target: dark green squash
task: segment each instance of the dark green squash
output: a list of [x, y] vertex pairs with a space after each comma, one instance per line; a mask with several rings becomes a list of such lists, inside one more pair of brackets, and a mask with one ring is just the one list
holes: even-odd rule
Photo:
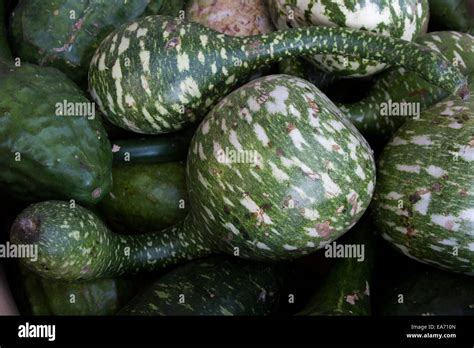
[[116, 232], [129, 233], [143, 233], [157, 231], [170, 226], [185, 218], [188, 212], [188, 204], [185, 177], [185, 165], [181, 162], [172, 162], [170, 163], [142, 164], [123, 164], [115, 165], [113, 169], [113, 185], [109, 195], [100, 202], [99, 209], [110, 227]]
[[113, 30], [124, 23], [130, 22], [145, 14], [164, 14], [169, 15], [177, 13], [183, 6], [183, 0], [164, 1], [154, 0], [108, 0], [104, 1], [52, 0], [43, 1], [31, 0], [22, 0], [12, 13], [11, 24], [12, 37], [15, 44], [16, 54], [23, 60], [43, 66], [53, 66], [64, 72], [70, 78], [81, 85], [87, 85], [87, 76], [90, 60], [101, 41]]
[[91, 315], [95, 316], [100, 315], [114, 315], [127, 303], [131, 300], [136, 293], [135, 281], [131, 279], [120, 278], [114, 279], [101, 279], [84, 282], [66, 282], [55, 280], [41, 278], [30, 271], [22, 268], [22, 276], [24, 291], [28, 304], [25, 310], [27, 314], [36, 315], [53, 315], [57, 316], [70, 315]]
[[211, 316], [252, 315], [267, 315], [275, 312], [279, 297], [279, 281], [274, 269], [268, 265], [256, 263], [236, 259], [212, 258], [192, 262], [176, 269], [161, 277], [146, 290], [129, 303], [124, 309], [120, 311], [119, 315], [154, 315], [158, 316], [169, 315], [173, 316], [184, 315], [190, 316], [199, 315]]
[[90, 116], [83, 110], [73, 115], [62, 116], [57, 107], [65, 102], [74, 106], [79, 105], [92, 106], [80, 89], [62, 73], [53, 68], [45, 68], [24, 63], [20, 68], [11, 67], [0, 73], [0, 188], [19, 200], [30, 202], [47, 199], [75, 200], [84, 204], [93, 204], [101, 200], [110, 190], [111, 182], [112, 150], [98, 115]]
[[[349, 233], [336, 242], [339, 248], [350, 246], [352, 254], [357, 248], [361, 248], [362, 255], [344, 255], [344, 258], [337, 260], [325, 278], [321, 280], [321, 285], [317, 290], [308, 304], [298, 315], [371, 315], [371, 305], [370, 292], [372, 281], [372, 274], [374, 263], [374, 239], [373, 227], [366, 216], [365, 219], [357, 224]], [[333, 250], [329, 256], [333, 256]], [[325, 252], [329, 252], [328, 248]], [[363, 257], [362, 261], [359, 257]]]

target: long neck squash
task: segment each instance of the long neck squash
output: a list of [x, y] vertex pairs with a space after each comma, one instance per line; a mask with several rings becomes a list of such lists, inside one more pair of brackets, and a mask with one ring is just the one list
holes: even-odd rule
[[[411, 116], [417, 117], [412, 114], [398, 117], [391, 115], [381, 115], [381, 108], [386, 107], [389, 101], [394, 105], [402, 102], [419, 106], [420, 112], [450, 95], [446, 90], [426, 81], [416, 74], [401, 68], [393, 68], [380, 74], [367, 97], [356, 103], [352, 104], [338, 105], [344, 113], [356, 126], [373, 146], [378, 142], [384, 142]], [[444, 32], [432, 32], [417, 39], [417, 43], [441, 54], [449, 61], [453, 62], [466, 77], [474, 71], [474, 37], [468, 34], [448, 31]]]
[[101, 43], [92, 60], [89, 72], [89, 87], [91, 95], [102, 111], [113, 124], [135, 132], [155, 134], [175, 131], [192, 122], [202, 118], [219, 100], [227, 94], [246, 77], [260, 67], [286, 58], [316, 54], [332, 54], [371, 59], [389, 64], [402, 66], [408, 70], [416, 72], [427, 80], [451, 93], [467, 97], [466, 82], [462, 74], [439, 54], [405, 41], [360, 31], [342, 28], [316, 27], [299, 28], [250, 37], [233, 37], [224, 35], [196, 23], [188, 23], [175, 18], [160, 16], [150, 16], [123, 26], [113, 32]]
[[207, 116], [200, 125], [191, 142], [186, 171], [190, 210], [189, 215], [178, 225], [159, 232], [137, 236], [120, 236], [112, 233], [91, 213], [80, 207], [70, 208], [69, 203], [54, 201], [32, 205], [19, 215], [11, 230], [11, 239], [13, 243], [38, 245], [39, 262], [23, 259], [27, 266], [45, 277], [71, 279], [90, 279], [146, 270], [158, 269], [189, 259], [216, 252], [257, 260], [273, 260], [290, 259], [315, 251], [342, 235], [358, 221], [370, 202], [375, 182], [375, 166], [371, 150], [364, 138], [325, 95], [307, 81], [287, 75], [273, 75], [254, 80], [225, 97]]
[[122, 310], [117, 314], [122, 315], [216, 315], [222, 316], [241, 315], [266, 315], [272, 313], [276, 308], [279, 293], [278, 278], [271, 266], [264, 264], [219, 258], [211, 258], [193, 262], [178, 268], [163, 276], [133, 300]]
[[[353, 0], [349, 1], [335, 0], [269, 0], [268, 5], [273, 22], [278, 29], [282, 29], [311, 26], [344, 27], [373, 32], [378, 34], [411, 41], [426, 30], [429, 15], [428, 0]], [[345, 57], [336, 55], [316, 55], [306, 58], [309, 62], [322, 70], [338, 76], [353, 77], [369, 76], [381, 71], [387, 67], [384, 62], [353, 58], [349, 59]]]

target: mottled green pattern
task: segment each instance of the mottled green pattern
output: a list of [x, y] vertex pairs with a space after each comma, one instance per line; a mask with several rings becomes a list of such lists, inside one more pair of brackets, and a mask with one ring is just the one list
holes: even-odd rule
[[259, 67], [284, 58], [318, 53], [323, 54], [341, 54], [379, 60], [387, 63], [399, 65], [418, 73], [424, 78], [452, 93], [464, 94], [465, 78], [437, 53], [402, 40], [344, 28], [308, 27], [243, 38], [226, 36], [218, 33], [196, 23], [189, 23], [163, 16], [151, 16], [121, 27], [112, 33], [103, 41], [92, 60], [89, 77], [90, 93], [108, 119], [117, 126], [139, 133], [163, 133], [175, 131], [192, 122], [201, 119], [218, 101], [232, 90], [244, 78]]
[[[210, 233], [220, 230], [221, 235], [213, 240], [215, 247], [233, 253], [235, 247], [239, 247], [240, 255], [254, 259], [279, 259], [295, 257], [322, 247], [343, 234], [359, 219], [371, 200], [375, 177], [374, 166], [371, 150], [364, 139], [325, 95], [307, 81], [287, 75], [272, 75], [251, 82], [227, 96], [211, 111], [200, 125], [191, 144], [188, 160], [188, 184], [193, 217]], [[232, 152], [253, 154], [252, 161], [228, 162], [222, 160], [222, 152]]]
[[113, 169], [113, 185], [110, 193], [99, 203], [99, 208], [108, 224], [116, 232], [135, 233], [133, 232], [153, 232], [173, 225], [184, 218], [188, 211], [187, 193], [185, 179], [185, 163], [178, 162], [150, 164], [137, 164], [133, 163], [116, 165]]
[[53, 68], [44, 68], [24, 63], [21, 67], [0, 76], [0, 169], [0, 186], [18, 198], [30, 202], [41, 199], [73, 199], [86, 204], [96, 203], [110, 190], [111, 178], [112, 152], [104, 129], [97, 114], [93, 120], [84, 115], [67, 116], [57, 116], [56, 111], [56, 103], [61, 103], [65, 100], [71, 103], [89, 103], [88, 99], [83, 94], [65, 75]]
[[269, 266], [237, 260], [228, 260], [220, 258], [213, 258], [200, 261], [196, 261], [176, 269], [157, 280], [153, 285], [142, 294], [137, 297], [118, 314], [121, 315], [152, 315], [161, 316], [196, 315], [221, 316], [244, 315], [268, 315], [274, 311], [278, 301], [278, 282], [273, 269]]
[[[274, 23], [278, 29], [282, 29], [312, 26], [344, 27], [373, 32], [409, 41], [414, 40], [417, 36], [426, 31], [428, 19], [428, 0], [357, 0], [353, 1], [341, 0], [269, 0], [270, 13]], [[368, 76], [380, 71], [387, 67], [386, 62], [376, 60], [358, 59], [348, 59], [342, 55], [315, 55], [308, 60], [325, 71], [348, 77]]]
[[64, 72], [75, 81], [81, 84], [87, 81], [87, 74], [90, 61], [95, 50], [105, 36], [122, 24], [134, 20], [143, 14], [150, 0], [105, 0], [81, 0], [22, 0], [12, 14], [12, 34], [18, 54], [23, 60], [44, 66], [53, 66]]
[[[39, 245], [39, 262], [24, 261], [28, 266], [44, 276], [68, 279], [89, 279], [143, 270], [157, 269], [214, 251], [255, 259], [276, 260], [294, 258], [318, 249], [345, 233], [361, 216], [369, 204], [374, 188], [375, 166], [369, 146], [357, 130], [318, 89], [306, 81], [286, 75], [274, 75], [255, 80], [235, 91], [221, 101], [203, 121], [192, 140], [187, 167], [187, 183], [191, 211], [185, 220], [172, 227], [160, 232], [135, 236], [120, 236], [113, 234], [91, 213], [79, 207], [72, 209], [62, 202], [46, 202], [31, 206], [18, 217], [10, 232], [13, 243], [34, 243]], [[237, 161], [227, 156], [232, 151], [251, 154], [246, 161]], [[126, 247], [130, 247], [129, 257], [124, 252]]]
[[25, 294], [29, 305], [28, 314], [37, 315], [54, 315], [58, 316], [69, 315], [114, 315], [130, 300], [136, 292], [131, 279], [100, 279], [87, 282], [67, 282], [42, 278], [27, 270], [22, 270], [22, 277]]
[[6, 12], [5, 14], [6, 6], [6, 0], [0, 0], [0, 60], [4, 60], [7, 61], [11, 60], [11, 54], [9, 45], [7, 39], [6, 24], [5, 19], [6, 21]]
[[[374, 197], [373, 210], [374, 219], [383, 237], [403, 253], [420, 261], [453, 271], [474, 275], [474, 197], [473, 199], [474, 165], [474, 101], [466, 102], [457, 99], [449, 98], [424, 112], [419, 120], [409, 120], [396, 132], [391, 141], [385, 148], [380, 158], [376, 192]], [[474, 91], [474, 83], [471, 83], [471, 91]]]
[[298, 315], [370, 315], [372, 311], [371, 309], [370, 292], [372, 280], [372, 273], [374, 261], [374, 237], [372, 225], [366, 217], [342, 238], [336, 243], [348, 245], [364, 245], [364, 261], [358, 261], [356, 257], [337, 260], [335, 265], [330, 269], [329, 273], [322, 281], [322, 285], [313, 296], [309, 303]]
[[[381, 106], [389, 100], [395, 103], [418, 103], [421, 111], [445, 98], [449, 95], [446, 91], [424, 80], [414, 73], [401, 68], [392, 68], [378, 76], [367, 97], [355, 104], [338, 105], [344, 113], [371, 143], [385, 143], [388, 139], [408, 118], [416, 115], [410, 115], [401, 117], [393, 116], [381, 116], [380, 111]], [[474, 37], [468, 34], [453, 32], [432, 32], [417, 39], [417, 43], [442, 54], [448, 60], [456, 64], [460, 71], [466, 76], [474, 72]]]
[[[405, 275], [404, 279], [393, 287], [384, 288], [379, 296], [382, 300], [380, 306], [380, 314], [387, 316], [431, 316], [435, 315], [458, 316], [474, 315], [474, 279], [463, 275], [452, 274], [434, 269], [407, 269], [401, 270]], [[400, 299], [400, 295], [403, 295], [403, 303], [399, 303]]]

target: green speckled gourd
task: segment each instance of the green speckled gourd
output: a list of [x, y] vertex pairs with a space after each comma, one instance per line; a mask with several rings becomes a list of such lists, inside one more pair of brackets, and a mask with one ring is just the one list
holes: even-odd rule
[[[356, 103], [352, 104], [338, 105], [344, 113], [356, 126], [359, 130], [369, 141], [371, 145], [384, 144], [403, 123], [411, 116], [417, 117], [411, 114], [404, 116], [384, 116], [379, 112], [382, 107], [387, 107], [390, 100], [393, 105], [404, 102], [406, 107], [411, 105], [418, 106], [420, 112], [450, 95], [445, 90], [427, 82], [417, 75], [402, 68], [393, 68], [380, 74], [377, 78], [367, 97]], [[455, 63], [461, 72], [466, 76], [474, 73], [474, 37], [468, 34], [447, 31], [445, 32], [433, 32], [422, 36], [415, 41], [421, 45], [441, 53], [448, 60]]]
[[80, 114], [65, 116], [58, 115], [58, 103], [63, 106], [64, 102], [81, 104], [90, 103], [78, 87], [62, 73], [53, 68], [45, 68], [27, 64], [23, 64], [20, 68], [11, 67], [0, 75], [0, 187], [21, 200], [30, 202], [47, 199], [73, 199], [84, 204], [92, 204], [98, 202], [110, 190], [111, 180], [112, 152], [107, 136], [99, 118]]
[[173, 316], [184, 315], [190, 316], [199, 315], [215, 316], [254, 315], [268, 315], [275, 311], [279, 296], [279, 286], [277, 277], [271, 266], [235, 259], [212, 258], [196, 261], [180, 267], [163, 276], [148, 289], [131, 301], [124, 309], [120, 311], [118, 315], [151, 315], [160, 316], [169, 315]]
[[[423, 268], [419, 269], [403, 269], [404, 279], [393, 287], [386, 288], [378, 295], [381, 299], [379, 315], [388, 316], [431, 316], [435, 315], [458, 316], [474, 315], [474, 279], [463, 275], [454, 274], [434, 269]], [[399, 294], [403, 295], [403, 303], [399, 302]]]
[[70, 315], [114, 315], [126, 304], [131, 300], [136, 293], [135, 287], [132, 280], [119, 278], [115, 279], [100, 279], [87, 282], [66, 282], [42, 278], [27, 270], [22, 270], [22, 278], [24, 286], [24, 290], [28, 303], [27, 314], [36, 315], [53, 315], [57, 316]]
[[472, 35], [474, 35], [474, 3], [469, 0], [429, 0], [430, 16], [430, 27], [436, 28], [436, 30], [452, 30], [464, 32], [468, 32]]
[[321, 92], [307, 81], [286, 75], [273, 75], [254, 80], [228, 95], [210, 112], [200, 125], [191, 143], [186, 172], [190, 209], [189, 215], [177, 225], [160, 232], [135, 236], [120, 236], [113, 234], [92, 214], [79, 206], [71, 210], [66, 202], [48, 202], [32, 205], [19, 215], [11, 230], [11, 242], [38, 245], [39, 262], [22, 259], [27, 266], [45, 277], [70, 279], [108, 277], [130, 272], [159, 268], [213, 252], [222, 252], [256, 260], [277, 260], [294, 258], [319, 249], [345, 233], [360, 218], [371, 200], [375, 177], [375, 168], [371, 149], [357, 130]]
[[374, 261], [373, 227], [366, 217], [350, 231], [344, 237], [337, 241], [338, 245], [351, 246], [352, 250], [363, 247], [362, 254], [364, 259], [360, 259], [355, 255], [338, 260], [329, 273], [322, 281], [322, 285], [317, 290], [308, 304], [298, 315], [371, 315], [370, 289], [372, 280], [372, 273]]
[[[353, 1], [337, 0], [269, 0], [270, 12], [275, 26], [279, 29], [313, 26], [336, 27], [344, 27], [373, 32], [386, 36], [412, 41], [427, 29], [429, 8], [427, 0], [357, 0]], [[348, 59], [344, 56], [327, 54], [323, 55], [318, 54], [307, 59], [320, 68], [328, 72], [348, 77], [368, 76], [380, 71], [387, 67], [387, 62], [371, 59]]]
[[136, 232], [142, 233], [156, 231], [173, 225], [185, 217], [188, 211], [187, 192], [185, 178], [185, 164], [180, 162], [149, 164], [136, 164], [132, 163], [116, 165], [113, 169], [113, 185], [109, 194], [99, 203], [99, 208], [108, 224], [114, 231], [127, 233]]
[[146, 10], [154, 14], [160, 13], [161, 7], [155, 8], [158, 12], [154, 13], [153, 0], [149, 10], [148, 6], [151, 0], [108, 0], [104, 1], [92, 0], [83, 1], [71, 0], [22, 0], [12, 14], [11, 22], [13, 40], [18, 54], [23, 60], [43, 66], [52, 66], [61, 70], [77, 83], [87, 83], [87, 74], [90, 61], [98, 45], [109, 33], [122, 24], [133, 20], [144, 14]]
[[233, 37], [218, 33], [197, 23], [188, 23], [175, 18], [160, 16], [150, 16], [123, 26], [112, 33], [101, 43], [92, 60], [89, 75], [89, 90], [102, 111], [113, 124], [135, 132], [155, 134], [175, 131], [190, 123], [200, 119], [221, 99], [258, 68], [286, 58], [311, 54], [341, 54], [379, 60], [392, 64], [401, 65], [420, 74], [424, 78], [452, 93], [457, 93], [464, 97], [466, 90], [465, 79], [459, 71], [437, 53], [402, 40], [344, 28], [314, 27], [301, 28], [248, 37]]
[[[452, 271], [474, 275], [474, 199], [472, 194], [474, 178], [474, 100], [469, 102], [448, 98], [422, 113], [420, 119], [409, 119], [394, 135], [383, 151], [379, 160], [376, 192], [372, 208], [375, 223], [382, 236], [400, 251], [419, 261]], [[473, 92], [474, 81], [470, 85]]]
[[0, 60], [6, 61], [10, 61], [11, 59], [11, 53], [7, 38], [6, 23], [6, 12], [5, 14], [6, 6], [6, 1], [4, 0], [0, 0]]

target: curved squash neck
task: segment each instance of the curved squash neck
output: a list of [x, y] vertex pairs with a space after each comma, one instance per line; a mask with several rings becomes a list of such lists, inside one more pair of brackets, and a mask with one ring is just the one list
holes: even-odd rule
[[128, 258], [125, 268], [119, 273], [136, 273], [140, 271], [153, 271], [194, 259], [209, 255], [212, 251], [210, 245], [199, 228], [200, 227], [191, 213], [187, 217], [171, 227], [152, 233], [137, 235], [120, 235], [120, 241], [124, 247], [123, 252]]
[[[251, 66], [255, 67], [280, 61], [285, 58], [289, 58], [319, 54], [327, 54], [368, 59], [391, 65], [402, 66], [411, 71], [417, 72], [423, 79], [436, 85], [453, 94], [457, 94], [463, 98], [467, 98], [469, 94], [466, 87], [466, 81], [461, 73], [453, 67], [441, 56], [432, 54], [430, 50], [420, 50], [421, 46], [402, 40], [350, 29], [326, 27], [306, 27], [274, 32], [269, 34], [242, 38], [232, 38], [234, 47], [239, 47], [239, 58]], [[444, 77], [440, 78], [442, 72]]]

